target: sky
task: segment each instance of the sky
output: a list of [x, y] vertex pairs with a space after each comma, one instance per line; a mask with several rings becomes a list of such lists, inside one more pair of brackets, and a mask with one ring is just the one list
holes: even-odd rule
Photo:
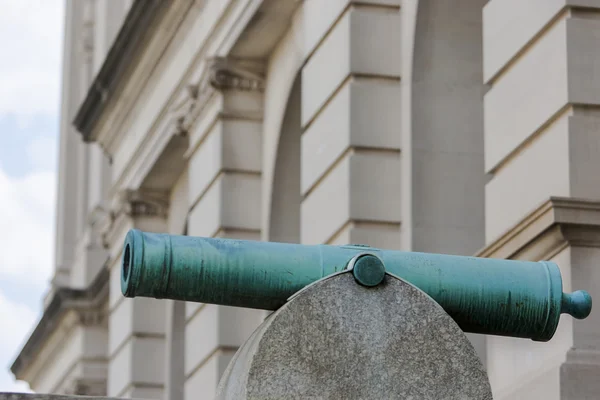
[[0, 0], [0, 320], [3, 326], [0, 330], [0, 391], [30, 391], [25, 382], [16, 382], [8, 369], [41, 315], [43, 297], [48, 288], [53, 268], [56, 184], [57, 175], [58, 137], [64, 8], [64, 0]]

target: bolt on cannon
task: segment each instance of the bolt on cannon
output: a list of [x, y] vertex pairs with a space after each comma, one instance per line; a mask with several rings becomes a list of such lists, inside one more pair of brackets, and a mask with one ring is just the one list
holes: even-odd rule
[[276, 310], [286, 303], [289, 298], [309, 285], [335, 273], [352, 272], [359, 285], [375, 286], [381, 283], [385, 274], [392, 275], [413, 285], [427, 294], [443, 308], [465, 332], [533, 339], [537, 341], [547, 341], [554, 337], [562, 312], [583, 320], [591, 313], [592, 297], [586, 292], [563, 293], [562, 277], [557, 264], [548, 261], [532, 262], [385, 250], [359, 245], [334, 246], [330, 245], [307, 245], [195, 237], [143, 232], [131, 229], [126, 237], [123, 251], [121, 285], [122, 293], [128, 297], [152, 297], [267, 310]]

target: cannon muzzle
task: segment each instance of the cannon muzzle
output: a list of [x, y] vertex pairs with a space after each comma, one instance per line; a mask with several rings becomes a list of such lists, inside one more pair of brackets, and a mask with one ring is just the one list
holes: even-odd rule
[[278, 309], [294, 294], [313, 282], [332, 274], [343, 271], [362, 254], [376, 257], [385, 268], [385, 272], [396, 276], [419, 288], [440, 304], [465, 332], [527, 338], [539, 341], [548, 341], [554, 335], [562, 312], [579, 319], [586, 318], [591, 311], [592, 301], [588, 292], [580, 291], [569, 294], [563, 293], [562, 278], [558, 266], [551, 262], [531, 262], [385, 250], [359, 245], [336, 246], [326, 245], [305, 245], [168, 235], [131, 230], [126, 237], [123, 250], [121, 288], [126, 297], [143, 296], [269, 310]]

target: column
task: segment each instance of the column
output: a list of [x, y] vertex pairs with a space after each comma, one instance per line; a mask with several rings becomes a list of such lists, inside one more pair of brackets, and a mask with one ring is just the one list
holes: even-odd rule
[[[217, 237], [260, 240], [261, 144], [263, 105], [263, 65], [248, 61], [223, 59], [210, 59], [203, 81], [189, 91], [191, 106], [180, 120], [180, 128], [189, 134], [190, 147], [187, 153], [189, 181], [189, 210], [187, 234], [193, 236]], [[263, 311], [191, 303], [187, 303], [185, 319], [185, 399], [194, 399], [201, 393], [203, 397], [212, 398], [221, 375], [237, 349], [260, 323], [264, 316]]]
[[[600, 167], [600, 82], [597, 78], [600, 73], [600, 1], [550, 1], [538, 0], [525, 2], [491, 0], [484, 8], [484, 80], [490, 87], [485, 96], [485, 172], [491, 177], [486, 186], [486, 243], [497, 253], [512, 246], [513, 250], [504, 252], [507, 257], [556, 260], [560, 265], [566, 282], [565, 289], [586, 289], [598, 297], [600, 278], [593, 268], [600, 260], [600, 249], [593, 233], [598, 223], [598, 209], [589, 205], [586, 199], [599, 199], [598, 174]], [[495, 399], [521, 398], [585, 398], [588, 389], [596, 387], [600, 364], [595, 352], [600, 344], [600, 319], [593, 314], [587, 321], [573, 323], [570, 317], [563, 317], [559, 330], [550, 344], [540, 344], [493, 337], [488, 338], [488, 369]], [[561, 247], [551, 247], [542, 236], [532, 236], [515, 244], [518, 233], [531, 231], [532, 221], [550, 213], [546, 209], [564, 211], [551, 196], [559, 196], [572, 204], [567, 215], [573, 221], [556, 225], [561, 231], [575, 222], [587, 224], [577, 241], [563, 240]]]
[[[59, 392], [72, 395], [98, 396], [106, 396], [107, 388], [108, 362], [107, 358], [108, 340], [108, 324], [106, 312], [106, 293], [103, 289], [96, 293], [94, 289], [89, 288], [87, 292], [96, 296], [87, 301], [80, 302], [77, 311], [79, 319], [77, 325], [67, 339], [67, 348], [76, 345], [79, 358], [70, 367], [69, 373], [62, 383], [62, 387]], [[103, 273], [104, 283], [97, 286], [108, 287], [106, 277]], [[65, 358], [58, 358], [57, 363], [63, 362]], [[102, 299], [97, 298], [99, 293]]]
[[[75, 152], [76, 161], [72, 167], [77, 177], [76, 189], [73, 194], [75, 205], [70, 211], [70, 215], [65, 218], [74, 220], [76, 225], [77, 240], [75, 245], [68, 286], [76, 288], [85, 288], [91, 283], [106, 261], [107, 255], [103, 247], [97, 222], [105, 211], [102, 207], [108, 181], [108, 162], [96, 144], [83, 143], [79, 136]], [[81, 61], [77, 68], [77, 80], [79, 84], [78, 100], [83, 99], [94, 77], [93, 64], [96, 60], [94, 53], [98, 36], [98, 16], [94, 1], [87, 0], [81, 3], [82, 10], [80, 44]]]
[[305, 27], [305, 54], [309, 58], [302, 70], [301, 120], [303, 133], [301, 139], [301, 242], [307, 244], [325, 243], [332, 244], [360, 243], [392, 249], [400, 247], [400, 125], [401, 15], [398, 1], [381, 1], [355, 2], [346, 1], [329, 2], [309, 1], [304, 3]]
[[185, 314], [186, 302], [166, 300], [166, 324], [167, 328], [166, 333], [166, 359], [165, 368], [166, 372], [164, 400], [184, 400], [185, 376]]
[[166, 370], [165, 344], [167, 305], [167, 301], [147, 298], [126, 298], [122, 295], [120, 285], [122, 244], [128, 230], [134, 228], [147, 231], [165, 232], [167, 228], [168, 192], [145, 190], [125, 191], [119, 194], [112, 207], [111, 225], [106, 231], [105, 240], [110, 252], [109, 339], [109, 371], [107, 395], [113, 397], [122, 397], [156, 399], [163, 399]]
[[78, 232], [77, 225], [77, 219], [73, 217], [73, 212], [77, 207], [77, 162], [80, 139], [71, 122], [81, 99], [81, 80], [72, 77], [78, 76], [82, 62], [81, 40], [82, 32], [82, 18], [84, 3], [70, 0], [66, 4], [64, 51], [63, 59], [60, 134], [59, 143], [57, 201], [55, 263], [55, 275], [52, 282], [53, 286], [69, 286], [71, 265], [73, 261]]

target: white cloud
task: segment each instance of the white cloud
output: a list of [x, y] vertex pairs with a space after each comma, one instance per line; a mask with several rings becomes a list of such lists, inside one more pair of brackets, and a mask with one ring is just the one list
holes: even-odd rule
[[[50, 171], [32, 172], [21, 178], [11, 178], [0, 168], [0, 286], [26, 282], [31, 291], [26, 295], [37, 297], [41, 306], [41, 298], [46, 288], [52, 272], [53, 266], [55, 188], [56, 174]], [[15, 392], [27, 392], [31, 390], [25, 382], [15, 382], [7, 369], [29, 335], [36, 321], [36, 312], [28, 307], [5, 294], [0, 287], [0, 320], [5, 328], [0, 330], [0, 364], [3, 368], [0, 372], [0, 391]]]
[[10, 178], [0, 169], [0, 226], [0, 243], [4, 251], [0, 251], [0, 279], [28, 279], [39, 287], [43, 287], [48, 281], [51, 275], [53, 259], [54, 209], [56, 177], [54, 172], [37, 172], [29, 174], [22, 178]]
[[[24, 139], [21, 135], [19, 142], [14, 138], [21, 132], [9, 130], [0, 132], [0, 146], [5, 150], [18, 145], [27, 147], [22, 160], [24, 166], [29, 158], [29, 169], [22, 172], [23, 166], [14, 164], [20, 161], [17, 157], [2, 161], [14, 163], [6, 170], [19, 170], [20, 177], [16, 179], [0, 168], [0, 320], [4, 324], [0, 330], [0, 391], [19, 392], [29, 391], [28, 385], [22, 382], [14, 382], [7, 368], [14, 359], [35, 323], [38, 310], [32, 310], [18, 300], [35, 298], [40, 304], [52, 273], [54, 260], [54, 218], [56, 181], [55, 164], [57, 148], [55, 139], [40, 135], [24, 144]], [[17, 119], [20, 128], [24, 129], [40, 117], [51, 116], [54, 121], [59, 109], [59, 96], [61, 81], [61, 67], [64, 15], [64, 0], [0, 0], [0, 116], [10, 114]], [[50, 126], [43, 133], [53, 133], [58, 126]]]
[[58, 109], [62, 40], [64, 1], [60, 0], [0, 0], [0, 50], [0, 113], [31, 114], [39, 113], [48, 114], [56, 114]]
[[33, 139], [28, 143], [27, 152], [28, 157], [30, 160], [30, 165], [37, 170], [54, 170], [56, 167], [56, 160], [58, 151], [56, 138], [48, 136], [41, 136]]

